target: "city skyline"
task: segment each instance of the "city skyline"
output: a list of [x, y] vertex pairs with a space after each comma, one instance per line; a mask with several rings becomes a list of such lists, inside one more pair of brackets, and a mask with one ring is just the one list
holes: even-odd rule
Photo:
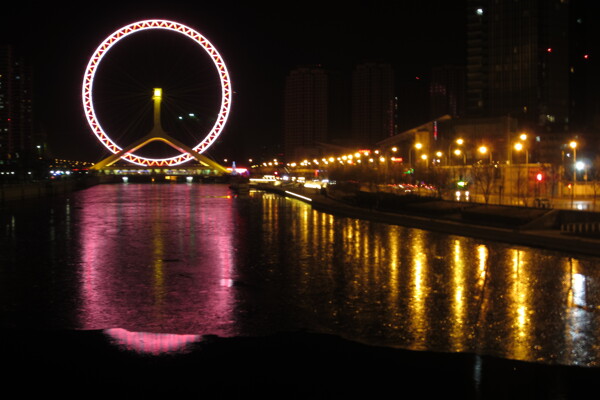
[[[85, 124], [80, 99], [81, 81], [85, 65], [94, 49], [106, 36], [127, 23], [150, 18], [170, 19], [189, 25], [207, 37], [223, 56], [231, 74], [234, 95], [231, 115], [220, 141], [208, 153], [236, 158], [275, 152], [284, 141], [283, 102], [285, 78], [290, 71], [302, 65], [319, 65], [326, 69], [350, 72], [359, 64], [370, 61], [391, 63], [399, 92], [414, 94], [399, 101], [399, 119], [406, 118], [404, 129], [427, 122], [429, 102], [416, 94], [427, 90], [428, 78], [434, 68], [445, 66], [466, 67], [467, 1], [453, 2], [431, 1], [418, 4], [370, 4], [357, 2], [341, 6], [336, 1], [325, 6], [312, 3], [294, 6], [290, 12], [273, 8], [265, 4], [223, 6], [204, 4], [192, 8], [188, 5], [176, 3], [165, 5], [149, 3], [142, 9], [135, 5], [123, 4], [117, 9], [107, 5], [90, 14], [82, 10], [46, 18], [57, 6], [43, 6], [29, 11], [27, 4], [12, 5], [5, 17], [2, 32], [3, 42], [12, 44], [31, 61], [35, 75], [35, 114], [39, 129], [48, 135], [51, 148], [57, 156], [68, 158], [83, 158], [95, 162], [107, 154]], [[423, 108], [422, 117], [408, 111], [409, 106]], [[589, 3], [580, 1], [576, 2], [581, 8]]]
[[[223, 55], [232, 76], [234, 95], [232, 113], [222, 137], [222, 142], [254, 147], [260, 143], [283, 142], [282, 114], [283, 86], [288, 71], [302, 64], [320, 64], [326, 67], [352, 70], [357, 63], [371, 59], [391, 62], [401, 79], [409, 80], [428, 73], [430, 66], [437, 63], [460, 62], [463, 56], [436, 39], [435, 32], [456, 24], [451, 36], [461, 36], [462, 25], [447, 16], [450, 10], [456, 18], [462, 18], [464, 12], [462, 4], [437, 9], [420, 5], [368, 5], [358, 2], [342, 10], [336, 2], [325, 8], [308, 3], [303, 7], [297, 6], [290, 13], [259, 4], [252, 7], [240, 4], [233, 8], [213, 5], [193, 8], [186, 4], [157, 5], [148, 3], [143, 9], [124, 3], [118, 10], [107, 6], [94, 11], [93, 18], [82, 11], [75, 11], [75, 16], [57, 15], [50, 19], [46, 18], [55, 8], [33, 8], [33, 12], [17, 4], [4, 16], [2, 36], [4, 41], [13, 44], [32, 61], [36, 76], [36, 117], [48, 134], [51, 147], [57, 155], [74, 158], [79, 154], [97, 162], [105, 152], [86, 126], [79, 98], [83, 70], [92, 52], [106, 36], [127, 23], [148, 18], [172, 19], [189, 25], [207, 37]], [[416, 23], [415, 16], [426, 17], [428, 28], [424, 30], [407, 22]], [[408, 33], [417, 31], [421, 38], [409, 37]], [[457, 39], [454, 50], [463, 45]], [[432, 2], [443, 7], [445, 2]]]

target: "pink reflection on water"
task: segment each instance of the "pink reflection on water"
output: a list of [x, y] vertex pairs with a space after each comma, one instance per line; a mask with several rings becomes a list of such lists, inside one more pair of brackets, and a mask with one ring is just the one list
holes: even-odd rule
[[118, 345], [126, 350], [153, 355], [158, 355], [168, 353], [183, 353], [187, 351], [193, 343], [198, 342], [202, 336], [198, 335], [164, 334], [145, 332], [133, 332], [118, 328], [113, 328], [103, 331]]
[[183, 184], [161, 185], [100, 185], [81, 193], [78, 199], [81, 252], [81, 297], [80, 324], [83, 329], [125, 328], [129, 331], [145, 331], [169, 333], [201, 333], [227, 336], [235, 334], [235, 320], [232, 315], [235, 308], [233, 277], [233, 256], [235, 224], [231, 198], [225, 185], [187, 185]]

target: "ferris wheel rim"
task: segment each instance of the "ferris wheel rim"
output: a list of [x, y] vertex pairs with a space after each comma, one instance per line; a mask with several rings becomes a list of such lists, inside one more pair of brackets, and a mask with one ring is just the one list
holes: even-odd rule
[[[82, 99], [84, 111], [88, 124], [99, 141], [114, 155], [123, 149], [110, 137], [102, 127], [98, 119], [94, 108], [92, 92], [96, 71], [103, 58], [116, 43], [136, 32], [155, 29], [164, 30], [180, 33], [194, 41], [207, 52], [218, 72], [221, 88], [221, 102], [219, 111], [215, 122], [208, 134], [197, 144], [192, 149], [201, 154], [213, 144], [222, 132], [229, 115], [231, 104], [231, 86], [229, 74], [223, 59], [217, 50], [205, 37], [195, 30], [178, 22], [160, 19], [150, 19], [132, 23], [120, 28], [107, 37], [97, 48], [88, 62], [84, 76], [82, 88]], [[190, 154], [184, 153], [168, 158], [156, 158], [144, 157], [130, 153], [125, 153], [121, 158], [138, 165], [147, 166], [174, 166], [187, 162], [193, 158]]]

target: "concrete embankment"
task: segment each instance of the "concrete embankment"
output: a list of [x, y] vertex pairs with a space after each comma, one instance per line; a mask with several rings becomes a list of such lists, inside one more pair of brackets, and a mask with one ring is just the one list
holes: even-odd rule
[[289, 197], [294, 197], [307, 202], [316, 210], [344, 216], [409, 227], [503, 242], [514, 244], [595, 256], [600, 256], [600, 235], [593, 232], [579, 232], [564, 230], [565, 224], [574, 223], [578, 221], [596, 219], [600, 222], [600, 212], [593, 216], [583, 216], [575, 211], [566, 210], [536, 209], [508, 206], [488, 206], [481, 204], [429, 200], [425, 201], [409, 201], [393, 210], [389, 203], [381, 202], [363, 202], [359, 205], [350, 203], [347, 196], [342, 201], [334, 195], [325, 195], [316, 190], [306, 190], [302, 188], [283, 188], [263, 185], [255, 187], [260, 190], [270, 191]]

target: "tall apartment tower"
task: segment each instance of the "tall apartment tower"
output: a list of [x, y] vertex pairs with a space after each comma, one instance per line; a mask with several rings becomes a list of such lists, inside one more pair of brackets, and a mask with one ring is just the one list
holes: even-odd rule
[[487, 60], [487, 21], [489, 12], [485, 12], [488, 1], [484, 0], [467, 0], [467, 58], [466, 62], [467, 66], [466, 75], [466, 111], [468, 116], [473, 117], [482, 117], [487, 109], [487, 76], [486, 72]]
[[540, 128], [547, 131], [559, 131], [567, 129], [569, 112], [569, 2], [565, 0], [467, 0], [467, 114], [473, 117], [491, 117], [508, 116], [517, 118], [522, 125]]
[[34, 153], [34, 139], [32, 93], [33, 93], [32, 72], [23, 60], [15, 56], [13, 48], [3, 44], [0, 48], [0, 165], [15, 165]]
[[292, 161], [319, 156], [318, 143], [327, 141], [328, 123], [328, 79], [326, 71], [319, 66], [301, 67], [291, 71], [286, 79], [284, 101], [284, 150], [286, 159]]
[[396, 109], [394, 72], [390, 64], [382, 63], [366, 63], [357, 66], [353, 72], [352, 83], [352, 112], [351, 123], [352, 135], [359, 144], [366, 146], [372, 145], [396, 133], [396, 124], [395, 117]]
[[595, 10], [596, 2], [585, 0], [570, 0], [570, 48], [571, 60], [570, 69], [571, 85], [570, 89], [571, 111], [570, 116], [571, 126], [576, 132], [589, 133], [597, 137], [600, 130], [600, 76], [598, 72], [600, 68], [600, 40], [600, 27], [596, 22]]

